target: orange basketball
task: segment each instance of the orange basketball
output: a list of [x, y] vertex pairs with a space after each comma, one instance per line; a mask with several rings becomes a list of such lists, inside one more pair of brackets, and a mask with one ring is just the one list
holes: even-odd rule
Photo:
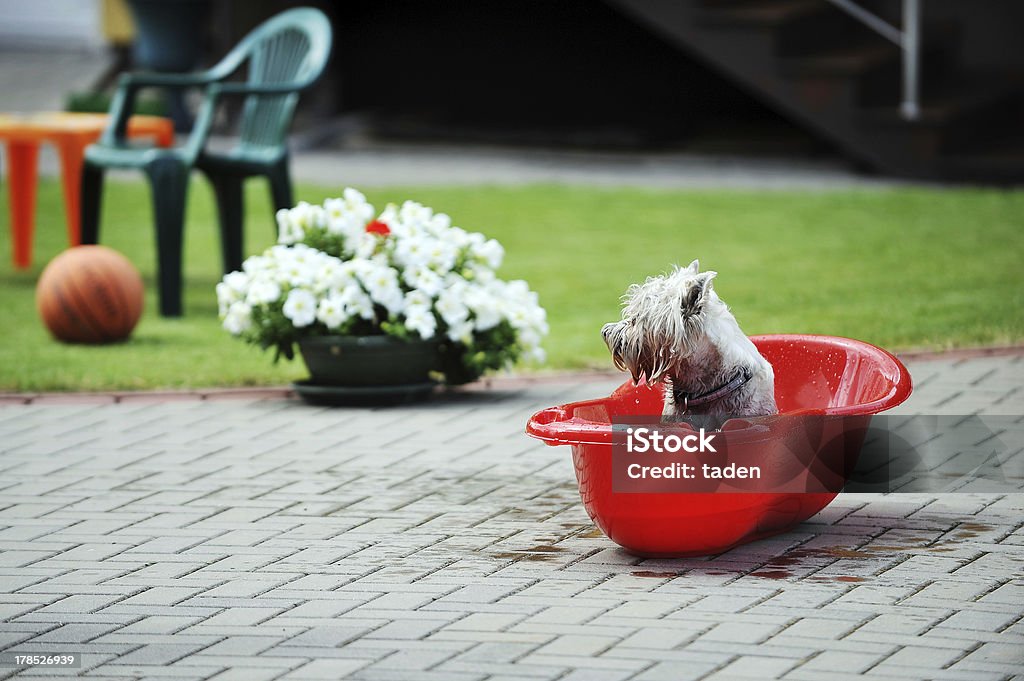
[[45, 325], [56, 338], [64, 342], [97, 344], [118, 341], [128, 337], [140, 318], [143, 306], [143, 284], [140, 274], [131, 262], [115, 250], [100, 245], [85, 245], [72, 248], [58, 255], [44, 269], [37, 285], [36, 294], [37, 309]]

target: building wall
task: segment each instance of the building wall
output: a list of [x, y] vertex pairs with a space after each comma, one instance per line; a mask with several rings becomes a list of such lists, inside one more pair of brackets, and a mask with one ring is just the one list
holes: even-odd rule
[[34, 47], [63, 51], [100, 49], [104, 44], [101, 26], [100, 0], [0, 0], [0, 49]]

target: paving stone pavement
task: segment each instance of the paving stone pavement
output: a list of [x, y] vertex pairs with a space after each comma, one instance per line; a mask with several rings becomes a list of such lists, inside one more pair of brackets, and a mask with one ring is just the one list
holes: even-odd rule
[[[94, 678], [450, 680], [675, 681], [682, 679], [881, 679], [1004, 680], [1024, 675], [1024, 494], [842, 495], [821, 513], [789, 533], [708, 558], [647, 560], [628, 555], [599, 534], [578, 501], [568, 449], [546, 447], [522, 434], [529, 413], [546, 406], [608, 393], [613, 381], [568, 380], [497, 384], [490, 390], [441, 397], [422, 406], [387, 409], [324, 409], [285, 399], [14, 405], [0, 410], [0, 650], [82, 653], [83, 667], [61, 672]], [[1024, 414], [1024, 357], [911, 362], [918, 389], [903, 412]], [[54, 673], [0, 667], [0, 678]]]

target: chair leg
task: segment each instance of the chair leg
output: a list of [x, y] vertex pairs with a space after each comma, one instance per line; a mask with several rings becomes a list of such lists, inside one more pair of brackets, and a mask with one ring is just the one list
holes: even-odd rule
[[81, 228], [80, 240], [84, 244], [97, 244], [99, 236], [99, 223], [101, 210], [104, 173], [103, 168], [86, 163], [82, 167], [81, 182], [80, 220]]
[[[276, 164], [266, 171], [266, 175], [269, 182], [272, 201], [275, 211], [285, 208], [290, 208], [294, 206], [292, 186], [288, 165], [288, 159], [284, 158]], [[274, 223], [276, 227], [276, 217]]]
[[215, 193], [218, 209], [222, 248], [222, 257], [225, 274], [242, 269], [244, 234], [244, 177], [238, 174], [208, 174]]
[[81, 208], [82, 170], [84, 163], [84, 153], [87, 143], [75, 138], [60, 139], [56, 145], [61, 162], [62, 170], [62, 186], [64, 195], [67, 227], [69, 246], [78, 246], [81, 242]]
[[169, 159], [163, 159], [148, 166], [146, 170], [152, 190], [157, 242], [159, 294], [160, 315], [167, 317], [182, 316], [182, 266], [183, 232], [188, 183], [188, 168], [179, 162]]

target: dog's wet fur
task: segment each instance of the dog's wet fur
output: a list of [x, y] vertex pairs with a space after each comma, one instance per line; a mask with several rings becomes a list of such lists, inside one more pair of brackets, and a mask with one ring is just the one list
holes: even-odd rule
[[[648, 384], [663, 383], [665, 387], [664, 417], [670, 419], [693, 415], [708, 415], [718, 428], [727, 418], [776, 414], [777, 409], [774, 397], [774, 376], [772, 368], [742, 331], [727, 305], [719, 298], [711, 283], [718, 273], [713, 271], [699, 272], [699, 261], [694, 260], [690, 265], [630, 286], [624, 298], [621, 321], [604, 324], [602, 335], [617, 367], [630, 373], [635, 383], [645, 378]], [[750, 378], [741, 386], [718, 399], [699, 406], [687, 405], [678, 395], [701, 395], [727, 384], [739, 373], [749, 371]]]

